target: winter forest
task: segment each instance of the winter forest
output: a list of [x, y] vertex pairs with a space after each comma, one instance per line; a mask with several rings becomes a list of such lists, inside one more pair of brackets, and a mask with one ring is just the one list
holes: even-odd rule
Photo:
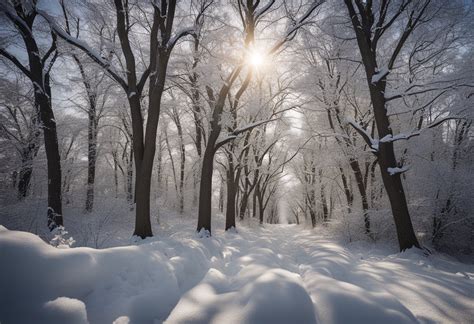
[[474, 313], [474, 2], [463, 0], [0, 0], [0, 323], [473, 323]]

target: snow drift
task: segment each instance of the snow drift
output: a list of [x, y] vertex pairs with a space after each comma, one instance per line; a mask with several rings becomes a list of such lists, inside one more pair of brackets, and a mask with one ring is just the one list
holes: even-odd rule
[[352, 246], [350, 250], [315, 233], [294, 225], [274, 225], [253, 229], [242, 227], [239, 233], [224, 233], [216, 229], [213, 237], [201, 238], [195, 233], [192, 221], [182, 220], [169, 228], [169, 234], [161, 232], [159, 238], [148, 239], [130, 246], [101, 249], [82, 248], [59, 249], [49, 245], [34, 234], [8, 230], [0, 225], [0, 323], [11, 323], [202, 323], [372, 323], [467, 322], [473, 318], [472, 299], [474, 295], [473, 267], [435, 256], [427, 257], [415, 251], [386, 256], [388, 250], [372, 251], [367, 255], [368, 246]]

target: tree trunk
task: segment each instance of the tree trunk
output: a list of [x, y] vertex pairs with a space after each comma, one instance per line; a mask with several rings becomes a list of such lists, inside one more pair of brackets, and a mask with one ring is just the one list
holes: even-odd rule
[[263, 195], [260, 191], [261, 190], [258, 190], [257, 199], [258, 199], [259, 211], [259, 223], [262, 224], [263, 224], [264, 218], [264, 211], [265, 211]]
[[199, 202], [199, 211], [197, 230], [199, 232], [203, 229], [209, 231], [211, 234], [211, 224], [212, 202], [212, 178], [213, 174], [214, 150], [214, 143], [208, 143], [208, 144], [205, 150], [202, 163], [201, 176]]
[[226, 220], [225, 229], [226, 231], [234, 227], [235, 229], [236, 203], [236, 192], [237, 190], [235, 182], [234, 174], [235, 172], [233, 164], [233, 158], [231, 154], [228, 155], [229, 163], [227, 173], [227, 197], [226, 216]]
[[30, 185], [32, 173], [33, 172], [32, 163], [32, 159], [30, 159], [26, 158], [22, 159], [22, 164], [20, 170], [18, 174], [18, 190], [17, 195], [19, 200], [23, 199], [23, 198], [27, 197]]
[[369, 206], [368, 205], [368, 200], [367, 196], [366, 187], [362, 173], [358, 161], [351, 157], [350, 162], [350, 166], [354, 173], [355, 178], [359, 193], [361, 197], [362, 207], [363, 212], [364, 224], [366, 234], [371, 234], [370, 223], [370, 219], [368, 213]]
[[45, 144], [45, 148], [47, 159], [48, 187], [48, 208], [47, 212], [48, 220], [47, 225], [51, 230], [58, 226], [62, 226], [63, 224], [62, 210], [61, 179], [61, 167], [59, 149], [57, 138], [56, 122], [55, 121], [53, 112], [48, 98], [39, 91], [43, 90], [39, 90], [35, 84], [35, 101], [39, 104], [41, 120], [43, 128]]
[[88, 167], [87, 188], [85, 208], [85, 212], [91, 212], [93, 208], [94, 200], [94, 189], [96, 168], [97, 152], [97, 123], [95, 109], [95, 105], [90, 107], [89, 108], [89, 117], [88, 140]]
[[342, 167], [339, 167], [340, 174], [343, 185], [343, 187], [346, 199], [348, 205], [347, 209], [349, 214], [351, 213], [352, 206], [353, 204], [353, 200], [354, 198], [348, 183], [347, 178]]
[[134, 157], [133, 146], [131, 146], [129, 155], [127, 163], [126, 174], [126, 193], [127, 201], [130, 205], [130, 210], [133, 210], [134, 197], [133, 182], [133, 161]]
[[157, 69], [157, 73], [150, 77], [149, 102], [148, 113], [143, 153], [140, 158], [134, 148], [136, 168], [136, 215], [134, 235], [144, 238], [153, 236], [151, 227], [150, 214], [150, 197], [152, 173], [156, 148], [156, 138], [161, 106], [161, 100], [164, 89], [165, 80], [168, 61], [168, 55], [163, 49], [158, 55]]
[[[388, 135], [393, 135], [387, 111], [385, 95], [386, 85], [386, 74], [374, 82], [373, 77], [379, 70], [377, 63], [376, 41], [372, 38], [371, 25], [374, 20], [367, 16], [371, 14], [371, 7], [367, 6], [364, 11], [359, 12], [363, 19], [360, 22], [351, 0], [344, 0], [355, 32], [360, 53], [366, 73], [366, 79], [368, 86], [378, 134], [379, 138], [383, 138]], [[408, 209], [406, 198], [401, 180], [400, 173], [392, 175], [388, 172], [388, 168], [394, 168], [398, 166], [397, 160], [395, 155], [393, 142], [380, 142], [377, 155], [384, 186], [389, 198], [396, 228], [399, 245], [401, 251], [414, 247], [420, 247], [414, 231]], [[397, 46], [395, 51], [392, 55], [387, 70], [391, 69], [399, 52], [404, 42], [413, 29], [413, 25], [405, 31]], [[388, 6], [387, 2], [384, 6]]]
[[181, 151], [180, 160], [180, 167], [179, 190], [179, 208], [181, 215], [184, 211], [184, 187], [185, 173], [186, 153], [183, 135], [183, 132], [180, 120], [179, 121], [179, 116], [176, 116], [176, 124], [180, 141], [180, 153]]

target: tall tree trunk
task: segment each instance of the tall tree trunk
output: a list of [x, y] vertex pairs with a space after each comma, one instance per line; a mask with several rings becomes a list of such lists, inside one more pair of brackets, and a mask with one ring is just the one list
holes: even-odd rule
[[368, 205], [368, 201], [365, 182], [358, 161], [351, 157], [350, 162], [350, 166], [353, 171], [355, 177], [358, 190], [361, 197], [362, 206], [364, 222], [364, 226], [366, 234], [371, 234], [370, 223], [370, 219], [368, 213], [369, 206]]
[[212, 178], [213, 174], [214, 152], [214, 143], [208, 143], [204, 152], [201, 171], [201, 176], [199, 202], [199, 214], [197, 228], [198, 233], [203, 229], [211, 232], [211, 224], [212, 202]]
[[[153, 236], [152, 231], [150, 217], [150, 200], [151, 182], [156, 146], [156, 138], [161, 106], [161, 100], [164, 89], [165, 79], [169, 56], [167, 50], [161, 49], [158, 55], [156, 74], [150, 77], [149, 103], [143, 154], [141, 158], [136, 158], [135, 162], [139, 161], [140, 166], [136, 168], [137, 172], [136, 193], [136, 212], [135, 229], [134, 234], [143, 238]], [[135, 157], [137, 154], [134, 149]]]
[[339, 167], [340, 174], [343, 185], [343, 187], [347, 203], [347, 208], [349, 215], [351, 212], [352, 207], [353, 203], [353, 200], [354, 198], [348, 183], [347, 178], [344, 171], [342, 167]]
[[237, 226], [235, 225], [236, 207], [236, 195], [237, 187], [235, 181], [235, 173], [232, 153], [230, 151], [227, 155], [228, 159], [228, 169], [226, 173], [227, 175], [227, 195], [226, 216], [226, 220], [225, 229], [226, 231], [231, 228]]
[[263, 224], [264, 220], [264, 214], [265, 210], [263, 193], [257, 188], [259, 190], [255, 191], [257, 192], [257, 197], [259, 208], [259, 223], [262, 224]]
[[32, 161], [30, 160], [23, 160], [20, 168], [20, 172], [18, 174], [18, 190], [17, 195], [19, 200], [23, 199], [23, 198], [27, 197], [30, 185], [32, 173], [33, 171], [32, 165]]
[[[37, 88], [35, 92], [35, 101], [39, 104], [41, 120], [43, 128], [45, 144], [45, 148], [47, 159], [48, 187], [48, 208], [47, 212], [48, 220], [47, 225], [51, 230], [58, 226], [63, 226], [62, 206], [61, 183], [62, 179], [61, 174], [61, 166], [58, 141], [57, 136], [56, 124], [53, 111], [48, 97], [40, 93], [41, 89]], [[40, 77], [38, 74], [39, 82], [42, 78], [42, 73]]]
[[[33, 171], [33, 162], [39, 150], [40, 146], [40, 140], [41, 132], [38, 123], [38, 118], [34, 117], [32, 120], [32, 124], [35, 129], [31, 131], [31, 137], [32, 138], [28, 137], [28, 145], [23, 149], [22, 154], [22, 161], [19, 174], [18, 172], [18, 199], [22, 199], [26, 197], [29, 191], [31, 179]], [[16, 182], [16, 176], [15, 179]]]
[[15, 26], [19, 32], [24, 42], [27, 52], [29, 70], [24, 66], [15, 58], [12, 60], [13, 55], [2, 49], [2, 54], [12, 61], [32, 82], [34, 91], [34, 100], [36, 109], [39, 113], [41, 124], [43, 131], [47, 163], [48, 187], [48, 194], [47, 223], [50, 230], [63, 224], [61, 186], [61, 164], [57, 134], [56, 123], [52, 107], [50, 81], [50, 70], [54, 63], [57, 57], [56, 44], [56, 38], [53, 36], [51, 47], [43, 57], [40, 56], [40, 51], [33, 32], [33, 25], [37, 14], [34, 2], [29, 10], [26, 10], [21, 2], [14, 5], [15, 13], [2, 10], [5, 15]]
[[[379, 68], [377, 64], [377, 54], [376, 50], [377, 40], [373, 38], [372, 29], [373, 19], [370, 18], [372, 7], [371, 9], [372, 2], [358, 6], [359, 12], [363, 19], [359, 20], [359, 16], [356, 12], [351, 0], [345, 0], [349, 16], [351, 20], [356, 37], [366, 74], [366, 79], [368, 86], [378, 134], [379, 138], [383, 138], [388, 135], [393, 135], [387, 111], [385, 95], [386, 85], [386, 74], [374, 79], [373, 77], [379, 72]], [[415, 246], [420, 247], [413, 228], [401, 179], [400, 173], [390, 174], [388, 169], [397, 167], [398, 165], [395, 154], [393, 142], [380, 142], [377, 154], [378, 158], [378, 162], [384, 186], [388, 195], [396, 228], [400, 250], [405, 250]], [[415, 21], [411, 21], [399, 40], [387, 66], [388, 71], [393, 68], [394, 62], [404, 43], [412, 31], [419, 18]], [[419, 15], [421, 16], [426, 8], [425, 5]], [[387, 9], [388, 3], [382, 5]], [[361, 12], [361, 6], [365, 8]]]
[[94, 200], [94, 189], [96, 169], [97, 151], [97, 121], [95, 109], [95, 102], [94, 105], [89, 107], [89, 116], [88, 139], [88, 165], [87, 188], [85, 208], [86, 212], [91, 212], [93, 208]]
[[114, 150], [112, 154], [113, 160], [114, 178], [115, 196], [115, 198], [118, 198], [118, 167], [117, 152], [115, 151]]
[[186, 153], [183, 135], [183, 132], [180, 120], [179, 121], [179, 116], [176, 116], [176, 124], [180, 141], [180, 167], [179, 190], [179, 208], [181, 215], [184, 211], [184, 191], [185, 171], [186, 157]]
[[130, 210], [133, 210], [134, 197], [133, 182], [134, 173], [133, 170], [133, 165], [134, 155], [133, 146], [130, 146], [130, 152], [128, 158], [126, 170], [126, 193], [127, 201], [130, 205]]

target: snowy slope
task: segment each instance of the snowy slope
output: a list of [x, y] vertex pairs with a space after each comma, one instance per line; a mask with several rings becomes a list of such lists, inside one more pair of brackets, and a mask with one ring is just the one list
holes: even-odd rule
[[268, 225], [257, 228], [239, 227], [239, 233], [225, 233], [217, 229], [212, 238], [200, 238], [194, 232], [194, 219], [170, 219], [156, 237], [130, 246], [101, 249], [82, 248], [58, 249], [50, 246], [33, 234], [0, 228], [0, 323], [7, 323], [130, 323], [217, 323], [439, 323], [470, 323], [474, 317], [474, 265], [466, 265], [438, 255], [426, 256], [417, 251], [388, 255], [387, 249], [364, 243], [344, 247], [320, 233], [294, 225]]

